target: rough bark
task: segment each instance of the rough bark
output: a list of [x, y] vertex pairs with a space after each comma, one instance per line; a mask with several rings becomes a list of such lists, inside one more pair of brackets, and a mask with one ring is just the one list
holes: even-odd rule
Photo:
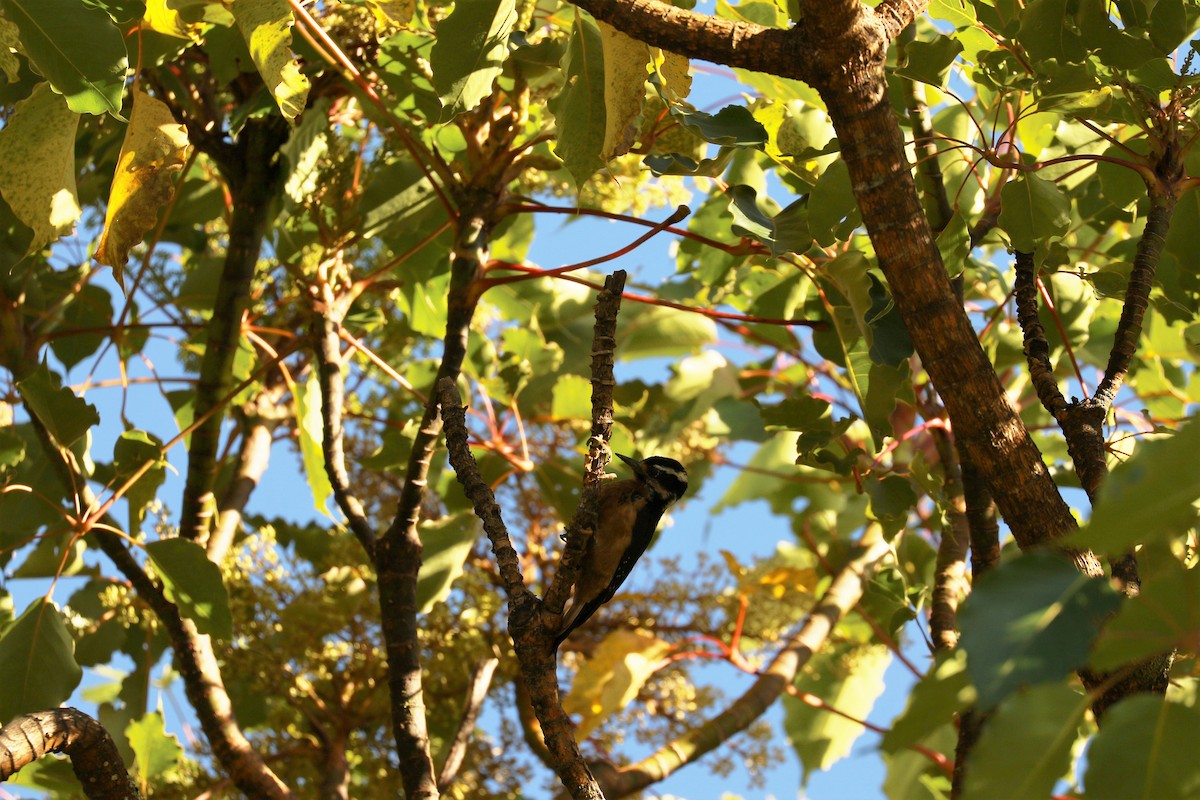
[[0, 782], [7, 780], [24, 767], [50, 753], [61, 753], [70, 757], [72, 769], [82, 786], [83, 795], [90, 800], [141, 800], [142, 795], [126, 769], [122, 758], [112, 738], [97, 720], [73, 708], [59, 708], [20, 715], [0, 729]]

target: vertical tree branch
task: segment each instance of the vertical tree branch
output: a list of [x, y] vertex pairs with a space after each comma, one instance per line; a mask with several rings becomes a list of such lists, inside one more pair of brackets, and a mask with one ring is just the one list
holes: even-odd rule
[[603, 290], [599, 293], [594, 312], [595, 318], [591, 359], [592, 409], [591, 437], [580, 503], [574, 518], [568, 526], [566, 544], [558, 571], [545, 596], [544, 603], [545, 613], [557, 622], [579, 571], [586, 546], [598, 523], [598, 505], [600, 488], [607, 462], [602, 447], [610, 438], [613, 419], [614, 363], [616, 344], [616, 325], [627, 275], [624, 270], [618, 270], [606, 278]]
[[947, 505], [945, 513], [947, 522], [943, 527], [936, 557], [930, 616], [931, 636], [936, 650], [952, 650], [958, 643], [957, 607], [968, 590], [966, 575], [966, 561], [970, 535], [963, 492], [962, 478], [955, 450], [948, 433], [943, 428], [935, 427], [930, 430], [941, 461]]
[[[430, 462], [443, 425], [432, 392], [415, 438], [394, 520], [375, 546], [374, 557], [380, 595], [382, 629], [387, 651], [394, 732], [406, 796], [411, 800], [438, 797], [436, 777], [430, 751], [422, 687], [416, 591], [422, 548], [418, 530], [420, 505], [425, 490]], [[470, 325], [478, 300], [478, 280], [487, 261], [488, 239], [495, 211], [496, 197], [488, 194], [461, 211], [452, 254], [446, 330], [442, 359], [435, 380], [435, 387], [444, 380], [456, 381], [466, 354]]]
[[[239, 344], [242, 317], [248, 305], [250, 288], [267, 226], [269, 210], [282, 177], [279, 149], [287, 138], [288, 127], [280, 115], [272, 114], [264, 118], [248, 120], [231, 150], [221, 149], [220, 158], [214, 156], [231, 190], [233, 202], [225, 260], [213, 305], [194, 401], [195, 419], [209, 415], [191, 434], [186, 482], [182, 498], [180, 532], [181, 537], [203, 542], [206, 538], [214, 504], [213, 489], [220, 432], [224, 414], [211, 412], [222, 402], [230, 385], [233, 361]], [[203, 150], [210, 137], [198, 141], [198, 147]]]
[[1015, 259], [1014, 297], [1018, 313], [1017, 320], [1023, 333], [1024, 349], [1031, 380], [1043, 407], [1057, 419], [1067, 405], [1054, 376], [1054, 368], [1049, 357], [1050, 348], [1038, 315], [1038, 302], [1036, 268], [1033, 254], [1016, 251]]

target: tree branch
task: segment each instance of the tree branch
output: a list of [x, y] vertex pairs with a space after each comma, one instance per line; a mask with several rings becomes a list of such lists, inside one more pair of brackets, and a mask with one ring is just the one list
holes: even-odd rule
[[[194, 402], [195, 419], [205, 419], [192, 433], [189, 449], [188, 468], [181, 506], [180, 536], [194, 541], [205, 542], [214, 504], [213, 489], [220, 432], [224, 414], [212, 412], [219, 407], [230, 385], [234, 358], [239, 345], [242, 317], [249, 303], [249, 293], [266, 229], [270, 207], [283, 174], [278, 152], [288, 134], [288, 126], [281, 116], [273, 114], [265, 118], [248, 120], [235, 142], [232, 158], [222, 149], [222, 159], [211, 153], [230, 187], [233, 199], [225, 261], [213, 304]], [[198, 149], [212, 148], [210, 138], [197, 143]]]
[[1151, 203], [1142, 235], [1138, 242], [1120, 318], [1104, 376], [1093, 397], [1108, 409], [1119, 390], [1137, 347], [1154, 277], [1173, 215], [1177, 198], [1173, 194], [1151, 191], [1150, 197]]
[[727, 20], [676, 7], [658, 0], [582, 0], [576, 4], [598, 20], [605, 22], [632, 37], [686, 57], [804, 80], [811, 70], [810, 63], [801, 41], [794, 33], [799, 29], [785, 30], [770, 28], [747, 22]]
[[716, 748], [760, 717], [786, 690], [809, 659], [824, 646], [838, 623], [861, 599], [865, 585], [879, 563], [890, 550], [879, 526], [873, 524], [865, 531], [852, 555], [798, 629], [749, 689], [725, 710], [639, 762], [616, 770], [597, 770], [609, 800], [627, 796], [645, 789]]
[[[437, 796], [437, 784], [429, 743], [422, 685], [416, 589], [421, 560], [422, 546], [418, 531], [419, 513], [432, 457], [443, 425], [432, 392], [415, 438], [395, 516], [388, 529], [375, 545], [374, 560], [380, 594], [381, 620], [387, 653], [393, 724], [405, 793], [410, 800]], [[478, 282], [488, 257], [488, 242], [497, 202], [495, 195], [486, 194], [461, 211], [450, 262], [451, 276], [447, 300], [447, 319], [442, 359], [433, 385], [457, 380], [466, 355], [470, 325], [479, 297]]]
[[931, 636], [936, 650], [952, 650], [958, 643], [957, 609], [961, 599], [970, 588], [966, 578], [966, 562], [970, 533], [963, 491], [962, 476], [954, 446], [948, 433], [943, 427], [932, 427], [930, 432], [941, 460], [947, 504], [946, 517], [937, 551], [930, 614]]
[[376, 543], [375, 529], [367, 519], [361, 502], [351, 489], [345, 462], [343, 442], [344, 383], [340, 343], [340, 321], [330, 317], [328, 308], [325, 314], [313, 321], [313, 334], [321, 393], [322, 441], [325, 469], [337, 504], [346, 517], [351, 530], [369, 556], [373, 556]]
[[542, 726], [549, 762], [574, 800], [602, 800], [603, 796], [575, 742], [571, 721], [562, 708], [558, 689], [555, 654], [552, 648], [552, 630], [543, 624], [541, 612], [542, 603], [525, 587], [518, 557], [491, 489], [482, 478], [469, 447], [465, 415], [456, 387], [451, 379], [442, 379], [435, 389], [445, 428], [450, 461], [488, 536], [509, 604], [509, 630], [520, 666], [522, 678], [536, 716]]
[[136, 784], [125, 769], [123, 760], [112, 738], [98, 721], [74, 708], [60, 708], [17, 716], [0, 730], [0, 782], [7, 780], [24, 767], [50, 753], [62, 753], [70, 757], [72, 769], [82, 785], [84, 796], [90, 800], [141, 800], [142, 796]]
[[1037, 272], [1033, 254], [1015, 251], [1015, 264], [1014, 297], [1018, 313], [1017, 320], [1023, 334], [1024, 350], [1031, 380], [1043, 406], [1056, 420], [1068, 405], [1061, 392], [1054, 376], [1054, 368], [1049, 357], [1050, 348], [1038, 315]]
[[600, 445], [609, 442], [613, 420], [614, 362], [616, 343], [616, 326], [627, 274], [623, 269], [607, 277], [596, 301], [591, 364], [592, 406], [592, 430], [580, 503], [573, 520], [567, 526], [566, 546], [557, 573], [544, 597], [544, 609], [554, 627], [558, 624], [563, 608], [578, 574], [585, 549], [598, 524], [599, 495], [607, 460]]
[[463, 711], [454, 736], [447, 747], [438, 778], [438, 787], [442, 792], [446, 792], [457, 776], [465, 758], [467, 748], [499, 662], [498, 658], [490, 657], [479, 662], [472, 674], [464, 702]]

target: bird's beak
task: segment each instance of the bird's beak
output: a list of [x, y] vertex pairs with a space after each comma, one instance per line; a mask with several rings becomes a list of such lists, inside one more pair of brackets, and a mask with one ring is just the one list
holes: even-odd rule
[[636, 477], [645, 481], [646, 473], [640, 461], [631, 457], [618, 453], [613, 453], [619, 458], [627, 464], [633, 471]]

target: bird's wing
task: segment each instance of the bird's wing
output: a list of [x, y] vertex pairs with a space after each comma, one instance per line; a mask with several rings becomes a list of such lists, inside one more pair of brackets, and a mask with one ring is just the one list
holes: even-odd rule
[[658, 522], [664, 510], [647, 506], [639, 511], [636, 531], [648, 530], [650, 534], [641, 536], [635, 535], [620, 559], [612, 580], [604, 590], [591, 600], [578, 606], [574, 605], [568, 612], [562, 631], [555, 638], [554, 647], [556, 648], [577, 628], [585, 623], [598, 609], [612, 598], [617, 590], [623, 583], [652, 540]]

